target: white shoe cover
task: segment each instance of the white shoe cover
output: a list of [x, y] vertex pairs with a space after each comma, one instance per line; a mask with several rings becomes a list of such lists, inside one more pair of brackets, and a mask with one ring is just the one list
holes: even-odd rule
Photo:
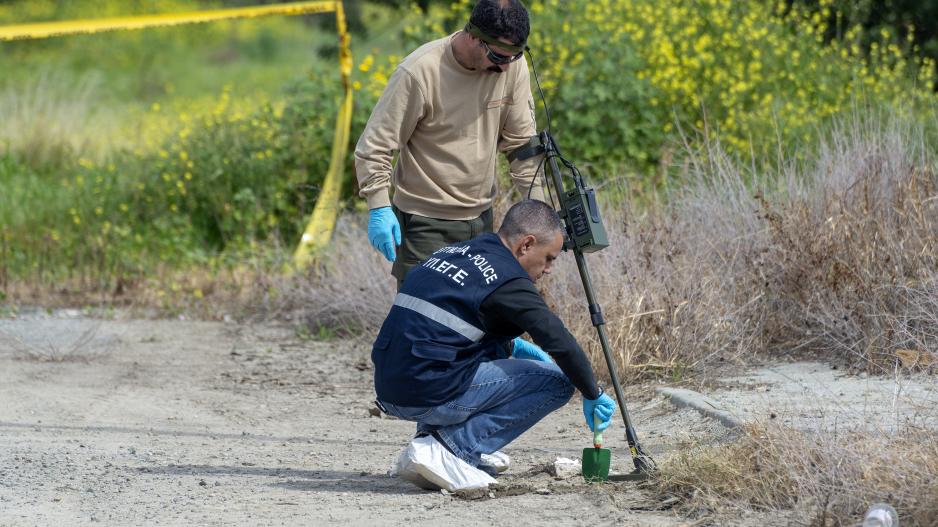
[[416, 472], [414, 466], [409, 460], [407, 453], [411, 445], [407, 445], [401, 451], [396, 461], [389, 470], [388, 475], [391, 477], [399, 477], [425, 490], [438, 490], [441, 488], [426, 480], [425, 478]]
[[508, 470], [510, 463], [510, 459], [508, 455], [501, 451], [497, 451], [490, 454], [481, 454], [480, 464], [494, 467], [496, 471], [500, 474]]
[[396, 465], [391, 471], [391, 476], [397, 476], [427, 490], [435, 490], [444, 489], [451, 492], [453, 491], [487, 487], [496, 480], [484, 472], [468, 464], [451, 453], [431, 435], [413, 439], [401, 454]]

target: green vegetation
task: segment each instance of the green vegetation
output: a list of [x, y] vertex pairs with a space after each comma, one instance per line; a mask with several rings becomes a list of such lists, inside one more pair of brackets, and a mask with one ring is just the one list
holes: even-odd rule
[[[259, 250], [258, 242], [295, 239], [305, 223], [328, 160], [340, 86], [334, 49], [335, 29], [321, 30], [298, 18], [276, 18], [1, 44], [0, 68], [11, 73], [0, 81], [0, 238], [3, 250], [0, 277], [9, 289], [21, 284], [118, 292], [161, 269], [183, 272], [192, 265], [208, 270], [234, 266], [248, 253], [268, 260], [269, 244]], [[87, 3], [23, 2], [0, 7], [1, 22], [134, 13], [184, 11], [213, 6], [188, 2], [140, 2], [129, 8], [121, 2]]]
[[[112, 295], [141, 287], [201, 296], [203, 290], [187, 280], [195, 268], [210, 282], [219, 272], [235, 272], [246, 260], [259, 269], [274, 269], [290, 253], [308, 218], [328, 162], [340, 85], [331, 15], [302, 18], [284, 17], [0, 44], [0, 221], [0, 289], [13, 300], [33, 290], [61, 288]], [[553, 110], [551, 125], [566, 153], [598, 177], [635, 176], [632, 188], [655, 192], [687, 178], [688, 153], [719, 143], [731, 156], [756, 166], [779, 166], [808, 158], [820, 139], [835, 133], [830, 123], [863, 107], [914, 116], [931, 142], [935, 122], [934, 63], [911, 53], [895, 33], [881, 33], [871, 42], [862, 27], [847, 28], [840, 39], [830, 40], [828, 17], [837, 10], [829, 0], [793, 9], [783, 1], [766, 10], [764, 2], [612, 0], [532, 0], [533, 32], [530, 41], [543, 88]], [[358, 3], [368, 34], [353, 34], [355, 109], [351, 139], [355, 141], [395, 65], [414, 45], [459, 29], [472, 6], [469, 0], [452, 4], [430, 3], [426, 10]], [[137, 2], [0, 2], [0, 23], [191, 10], [224, 6], [219, 2], [141, 0]], [[349, 205], [358, 203], [353, 183], [344, 188]], [[345, 172], [352, 173], [351, 154]]]
[[[716, 139], [735, 156], [754, 161], [788, 159], [811, 149], [833, 118], [851, 112], [857, 104], [909, 109], [935, 115], [935, 62], [905, 55], [905, 43], [886, 28], [872, 38], [868, 55], [862, 48], [862, 27], [846, 28], [840, 40], [825, 39], [829, 26], [826, 16], [834, 14], [831, 0], [821, 0], [817, 11], [759, 0], [673, 0], [665, 3], [648, 0], [539, 0], [530, 2], [533, 28], [530, 44], [553, 115], [558, 139], [566, 149], [608, 173], [621, 173], [624, 165], [641, 174], [657, 164], [669, 166], [680, 153], [686, 138], [695, 146]], [[412, 33], [419, 40], [455, 27], [472, 4], [463, 0], [446, 9], [437, 9]]]
[[[911, 51], [916, 54], [929, 57], [933, 60], [938, 60], [938, 26], [934, 25], [938, 17], [938, 3], [931, 0], [834, 0], [833, 5], [834, 9], [827, 12], [829, 30], [827, 35], [831, 38], [839, 38], [847, 27], [861, 26], [863, 33], [863, 41], [868, 47], [884, 29], [900, 36], [902, 40], [912, 43]], [[815, 12], [823, 12], [825, 3], [818, 0], [788, 0], [788, 4], [805, 6]]]

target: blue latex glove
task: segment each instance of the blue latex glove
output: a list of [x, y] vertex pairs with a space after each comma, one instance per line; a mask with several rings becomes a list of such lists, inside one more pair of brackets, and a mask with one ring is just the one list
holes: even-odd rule
[[395, 247], [401, 245], [401, 232], [399, 223], [390, 206], [371, 209], [368, 226], [368, 237], [371, 245], [385, 256], [388, 261], [392, 262], [396, 259]]
[[513, 341], [512, 356], [519, 359], [525, 359], [536, 360], [551, 363], [554, 362], [549, 355], [536, 345], [525, 340], [517, 336]]
[[[592, 432], [597, 430], [602, 431], [609, 427], [613, 415], [616, 409], [616, 405], [612, 398], [603, 392], [598, 398], [593, 400], [583, 399], [583, 411], [586, 423]], [[600, 417], [601, 421], [595, 428], [594, 426], [594, 416]]]

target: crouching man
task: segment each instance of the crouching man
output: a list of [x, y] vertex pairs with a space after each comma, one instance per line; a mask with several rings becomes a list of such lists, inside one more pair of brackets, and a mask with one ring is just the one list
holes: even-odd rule
[[[599, 388], [585, 354], [557, 316], [552, 313], [533, 284], [550, 270], [563, 245], [563, 226], [555, 211], [542, 201], [528, 200], [512, 205], [497, 233], [486, 233], [468, 241], [441, 248], [409, 272], [372, 348], [378, 404], [388, 414], [417, 423], [417, 434], [402, 453], [392, 473], [423, 488], [455, 490], [486, 486], [509, 462], [500, 450], [550, 413], [567, 403], [576, 388], [582, 393], [585, 422], [590, 429], [608, 427], [615, 409], [614, 401]], [[527, 331], [537, 345], [515, 338]]]

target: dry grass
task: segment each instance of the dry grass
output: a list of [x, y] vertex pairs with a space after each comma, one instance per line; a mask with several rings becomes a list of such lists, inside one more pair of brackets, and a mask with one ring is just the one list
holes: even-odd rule
[[349, 337], [374, 338], [389, 309], [396, 290], [395, 280], [390, 276], [390, 266], [379, 253], [371, 249], [364, 226], [358, 222], [359, 218], [347, 215], [339, 219], [333, 241], [329, 249], [321, 254], [317, 264], [304, 274], [290, 277], [271, 278], [270, 286], [252, 302], [262, 316], [299, 321], [313, 334], [329, 333]]
[[[859, 119], [838, 132], [811, 166], [792, 166], [770, 176], [749, 173], [714, 147], [689, 166], [686, 185], [675, 191], [666, 204], [636, 218], [628, 216], [629, 204], [614, 204], [605, 210], [612, 245], [589, 258], [619, 365], [626, 373], [678, 375], [724, 361], [743, 360], [756, 351], [776, 356], [809, 353], [875, 372], [890, 371], [896, 360], [895, 349], [936, 350], [938, 332], [938, 180], [932, 151], [922, 141], [922, 132], [895, 123], [883, 128]], [[578, 274], [568, 258], [544, 289], [575, 335], [598, 356], [596, 340], [584, 308]]]
[[717, 447], [709, 446], [683, 451], [659, 464], [660, 476], [654, 484], [659, 492], [685, 498], [685, 503], [694, 507], [703, 506], [722, 515], [732, 516], [748, 509], [765, 510], [798, 510], [799, 523], [816, 526], [841, 525], [858, 525], [869, 504], [880, 501], [889, 502], [898, 510], [901, 525], [930, 526], [938, 524], [938, 484], [938, 433], [931, 430], [908, 428], [897, 434], [888, 434], [874, 429], [848, 431], [800, 432], [774, 424], [748, 427], [739, 441]]
[[88, 75], [78, 78], [69, 78], [62, 74], [45, 70], [37, 73], [25, 87], [14, 88], [8, 87], [0, 92], [0, 152], [11, 152], [27, 164], [34, 167], [60, 164], [74, 154], [80, 152], [86, 157], [98, 160], [106, 153], [108, 146], [102, 138], [105, 134], [102, 129], [105, 124], [100, 109], [95, 108], [95, 95], [101, 82], [95, 75]]
[[[695, 156], [685, 169], [685, 184], [673, 190], [665, 205], [649, 207], [636, 217], [628, 200], [605, 204], [604, 219], [612, 245], [587, 257], [620, 373], [626, 378], [641, 376], [681, 376], [727, 362], [745, 362], [754, 352], [782, 356], [808, 353], [875, 372], [890, 371], [896, 360], [895, 349], [934, 351], [938, 345], [938, 176], [932, 150], [923, 142], [923, 133], [896, 120], [883, 125], [874, 119], [856, 119], [835, 134], [812, 164], [788, 166], [773, 174], [758, 174], [728, 158], [716, 147]], [[343, 218], [331, 249], [317, 269], [298, 280], [273, 282], [282, 295], [260, 301], [268, 313], [297, 313], [315, 329], [325, 326], [346, 333], [373, 335], [381, 325], [395, 290], [385, 261], [370, 248], [359, 216]], [[590, 323], [580, 280], [572, 258], [563, 256], [552, 276], [539, 283], [546, 297], [599, 367], [602, 362], [595, 331]]]
[[80, 333], [78, 337], [66, 345], [61, 345], [48, 341], [37, 343], [26, 342], [14, 333], [0, 329], [0, 349], [7, 348], [13, 351], [15, 357], [19, 359], [40, 362], [87, 362], [108, 352], [106, 348], [91, 345], [96, 336], [101, 324], [99, 323], [90, 326]]

